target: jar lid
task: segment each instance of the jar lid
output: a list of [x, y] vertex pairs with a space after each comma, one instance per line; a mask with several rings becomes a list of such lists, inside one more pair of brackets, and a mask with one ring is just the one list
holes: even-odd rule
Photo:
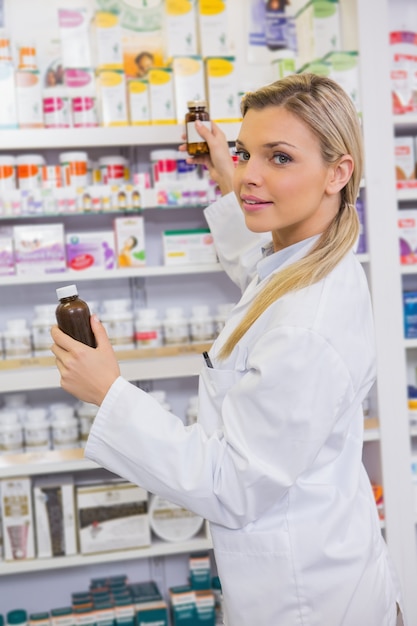
[[64, 298], [78, 295], [78, 290], [75, 284], [72, 284], [67, 286], [61, 287], [56, 289], [56, 292], [58, 300]]
[[21, 609], [17, 609], [11, 611], [7, 613], [6, 619], [8, 624], [11, 625], [19, 624], [23, 623], [27, 621], [27, 613], [25, 610]]
[[86, 152], [64, 152], [59, 155], [59, 158], [60, 162], [75, 161], [86, 161], [88, 160], [88, 156]]
[[207, 107], [207, 101], [200, 99], [202, 100], [192, 100], [187, 102], [187, 107]]
[[22, 164], [22, 165], [31, 164], [41, 165], [45, 164], [45, 160], [41, 155], [31, 154], [26, 155], [17, 156], [16, 159], [16, 163], [17, 165]]
[[150, 152], [150, 160], [153, 161], [172, 159], [175, 160], [177, 159], [177, 150], [172, 150], [169, 149], [165, 150], [154, 150]]
[[99, 166], [104, 165], [115, 164], [126, 165], [126, 158], [119, 155], [115, 155], [113, 156], [107, 156], [99, 158], [98, 162]]
[[16, 162], [16, 158], [14, 156], [8, 155], [0, 155], [0, 165], [10, 165], [14, 166]]

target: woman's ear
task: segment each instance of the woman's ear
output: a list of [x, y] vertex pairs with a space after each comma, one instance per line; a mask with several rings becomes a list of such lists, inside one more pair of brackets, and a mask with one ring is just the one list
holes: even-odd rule
[[337, 193], [346, 186], [352, 175], [354, 168], [354, 163], [353, 158], [349, 155], [344, 155], [337, 161], [338, 162], [329, 168], [329, 177], [326, 191], [329, 195], [333, 195]]

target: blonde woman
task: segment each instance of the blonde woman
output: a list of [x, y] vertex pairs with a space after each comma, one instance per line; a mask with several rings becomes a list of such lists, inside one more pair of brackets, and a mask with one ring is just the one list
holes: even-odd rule
[[123, 477], [204, 516], [210, 523], [215, 559], [223, 590], [227, 626], [395, 626], [400, 596], [379, 525], [372, 489], [362, 462], [363, 420], [362, 403], [375, 380], [375, 349], [370, 297], [365, 275], [353, 251], [360, 230], [354, 205], [362, 173], [361, 129], [353, 105], [340, 86], [323, 77], [305, 74], [290, 76], [246, 96], [242, 105], [243, 121], [235, 147], [240, 161], [233, 169], [225, 137], [216, 125], [199, 131], [210, 147], [210, 157], [193, 160], [206, 163], [225, 196], [205, 210], [223, 268], [244, 292], [202, 366], [199, 384], [199, 422], [186, 428], [180, 418], [164, 410], [154, 399], [122, 378], [115, 357], [103, 327], [93, 315], [92, 324], [98, 346], [95, 351], [76, 342], [53, 327], [54, 350], [63, 388], [82, 400], [100, 405], [85, 451], [86, 456]]

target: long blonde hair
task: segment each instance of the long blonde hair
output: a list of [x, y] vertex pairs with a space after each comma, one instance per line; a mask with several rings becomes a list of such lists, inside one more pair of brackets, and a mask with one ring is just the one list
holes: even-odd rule
[[275, 106], [283, 108], [295, 115], [308, 126], [318, 139], [323, 160], [330, 165], [346, 154], [353, 156], [354, 168], [351, 178], [341, 191], [341, 201], [339, 211], [326, 229], [306, 256], [274, 274], [260, 293], [242, 320], [228, 338], [222, 348], [219, 357], [223, 359], [230, 355], [235, 346], [252, 325], [269, 306], [278, 299], [289, 292], [301, 289], [317, 282], [327, 276], [346, 254], [351, 250], [359, 235], [359, 222], [355, 204], [358, 195], [363, 165], [363, 150], [361, 129], [357, 113], [350, 98], [340, 86], [329, 78], [307, 73], [292, 75], [245, 95], [241, 106], [242, 116], [246, 114], [249, 109], [260, 110], [268, 106]]

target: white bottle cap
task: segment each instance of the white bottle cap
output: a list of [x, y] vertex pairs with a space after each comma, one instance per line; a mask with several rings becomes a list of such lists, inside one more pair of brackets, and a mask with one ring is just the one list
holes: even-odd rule
[[74, 296], [79, 294], [76, 286], [77, 285], [73, 284], [70, 285], [59, 288], [56, 289], [56, 293], [59, 300], [63, 298]]

